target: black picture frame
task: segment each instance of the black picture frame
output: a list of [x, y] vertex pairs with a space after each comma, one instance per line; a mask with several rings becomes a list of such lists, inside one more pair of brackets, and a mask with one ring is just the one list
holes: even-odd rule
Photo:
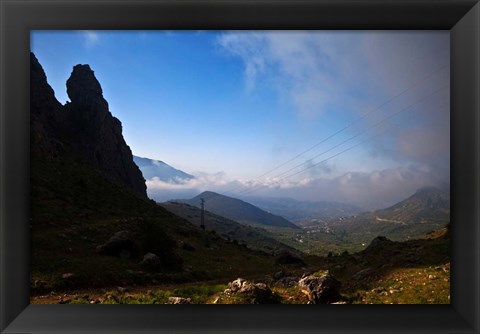
[[[154, 333], [353, 333], [357, 332], [420, 333], [478, 333], [480, 316], [479, 263], [479, 147], [480, 45], [480, 4], [472, 0], [393, 0], [389, 1], [375, 0], [301, 0], [241, 1], [237, 0], [157, 1], [112, 0], [94, 1], [50, 0], [0, 0], [1, 47], [0, 54], [0, 108], [0, 236], [1, 240], [0, 315], [0, 332], [5, 333]], [[445, 29], [451, 32], [451, 149], [452, 290], [451, 305], [413, 305], [273, 306], [234, 305], [228, 306], [184, 305], [180, 307], [165, 305], [29, 305], [29, 174], [29, 31], [39, 29], [87, 29], [91, 30], [114, 29], [368, 29]]]

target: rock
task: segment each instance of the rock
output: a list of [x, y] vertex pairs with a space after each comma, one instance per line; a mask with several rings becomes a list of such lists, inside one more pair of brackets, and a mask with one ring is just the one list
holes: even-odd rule
[[57, 156], [62, 146], [57, 137], [58, 130], [64, 116], [61, 111], [63, 107], [55, 97], [55, 93], [48, 83], [44, 70], [33, 53], [30, 53], [30, 116], [31, 152], [32, 156], [39, 156], [47, 158], [52, 158]]
[[311, 275], [301, 279], [298, 283], [299, 287], [304, 294], [306, 294], [309, 299], [309, 303], [314, 304], [322, 304], [331, 303], [339, 300], [340, 298], [339, 292], [341, 284], [340, 282], [327, 272], [318, 277]]
[[386, 292], [386, 289], [382, 287], [378, 287], [371, 290], [372, 293], [377, 293], [379, 294], [383, 292]]
[[144, 255], [143, 259], [139, 264], [151, 270], [158, 271], [162, 270], [162, 263], [159, 257], [155, 254], [152, 253], [148, 253]]
[[275, 263], [284, 265], [287, 264], [305, 264], [303, 260], [297, 256], [294, 255], [287, 251], [281, 251], [277, 256], [275, 260]]
[[117, 290], [118, 292], [123, 293], [127, 292], [128, 290], [129, 289], [119, 286], [118, 285]]
[[169, 297], [168, 300], [168, 304], [189, 304], [191, 303], [191, 299], [190, 298], [176, 297]]
[[63, 274], [62, 275], [62, 279], [69, 279], [74, 277], [76, 275], [73, 273], [65, 273]]
[[124, 258], [128, 258], [139, 255], [139, 248], [137, 244], [128, 231], [119, 231], [114, 234], [105, 244], [96, 247], [96, 251], [99, 253], [108, 255], [113, 256], [118, 256]]
[[74, 66], [74, 67], [70, 77], [67, 81], [67, 93], [72, 103], [76, 104], [85, 108], [87, 112], [95, 112], [95, 109], [104, 110], [108, 110], [108, 104], [104, 99], [102, 93], [102, 89], [99, 83], [89, 65], [79, 65]]
[[76, 65], [67, 81], [67, 93], [71, 101], [62, 106], [55, 97], [53, 89], [49, 85], [44, 72], [35, 55], [31, 52], [30, 57], [30, 129], [32, 161], [38, 158], [51, 160], [60, 156], [66, 148], [84, 163], [99, 169], [108, 178], [122, 182], [143, 198], [147, 199], [145, 180], [140, 170], [133, 160], [133, 155], [122, 134], [122, 123], [110, 113], [107, 101], [103, 97], [101, 87], [89, 65]]
[[228, 284], [228, 288], [224, 292], [225, 295], [230, 296], [235, 296], [239, 299], [241, 304], [264, 304], [279, 303], [280, 301], [278, 296], [272, 292], [270, 288], [266, 284], [262, 283], [254, 283], [241, 278], [239, 278], [229, 283]]
[[140, 170], [133, 160], [133, 155], [122, 134], [122, 123], [110, 113], [107, 101], [103, 97], [101, 87], [89, 65], [75, 65], [67, 83], [67, 93], [71, 101], [64, 107], [69, 117], [71, 129], [70, 141], [85, 161], [94, 165], [105, 172], [107, 176], [123, 182], [143, 197], [147, 199], [145, 180]]

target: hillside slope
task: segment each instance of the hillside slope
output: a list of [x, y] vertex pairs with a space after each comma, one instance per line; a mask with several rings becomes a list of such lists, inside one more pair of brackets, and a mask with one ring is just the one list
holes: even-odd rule
[[297, 228], [299, 227], [284, 218], [267, 212], [251, 204], [244, 201], [209, 191], [206, 191], [193, 198], [184, 202], [197, 207], [200, 207], [201, 199], [205, 199], [205, 209], [216, 214], [236, 221], [245, 224], [254, 224], [271, 226]]
[[450, 221], [450, 202], [449, 193], [435, 188], [421, 188], [414, 194], [406, 199], [388, 208], [341, 219], [328, 221], [327, 225], [334, 231], [343, 233], [351, 240], [360, 241], [365, 244], [371, 238], [379, 235], [383, 235], [394, 240], [403, 240], [414, 239], [420, 237], [426, 233], [445, 227]]
[[[301, 252], [278, 241], [267, 231], [261, 228], [241, 224], [227, 218], [205, 211], [205, 219], [204, 223], [206, 229], [215, 231], [219, 236], [228, 240], [235, 240], [242, 244], [252, 249], [260, 250], [270, 254], [276, 255], [282, 251], [286, 250], [294, 254], [301, 255]], [[194, 206], [188, 204], [171, 201], [159, 204], [169, 211], [187, 220], [196, 226], [200, 226], [201, 214], [201, 210]]]

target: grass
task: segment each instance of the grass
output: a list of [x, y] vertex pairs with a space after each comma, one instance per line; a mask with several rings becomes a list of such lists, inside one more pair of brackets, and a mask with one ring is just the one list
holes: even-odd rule
[[375, 282], [375, 287], [367, 290], [360, 288], [355, 293], [356, 297], [354, 303], [369, 304], [450, 304], [450, 268], [449, 263], [443, 264], [445, 265], [414, 268], [399, 268], [387, 271], [381, 274]]
[[[247, 276], [261, 274], [275, 270], [274, 258], [266, 253], [252, 250], [235, 242], [225, 240], [214, 233], [205, 231], [148, 200], [139, 197], [123, 185], [107, 178], [99, 171], [80, 163], [69, 155], [64, 159], [54, 160], [33, 159], [32, 163], [31, 264], [31, 291], [34, 296], [53, 292], [67, 292], [73, 289], [114, 287], [118, 285], [137, 285], [194, 282], [220, 278], [229, 279], [241, 275]], [[114, 233], [124, 230], [132, 233], [141, 250], [138, 256], [126, 259], [98, 254], [95, 247], [106, 242]], [[160, 272], [153, 272], [139, 265], [143, 254], [152, 252], [160, 256], [166, 262], [174, 260], [173, 265]], [[185, 250], [180, 246], [187, 241], [195, 250]]]

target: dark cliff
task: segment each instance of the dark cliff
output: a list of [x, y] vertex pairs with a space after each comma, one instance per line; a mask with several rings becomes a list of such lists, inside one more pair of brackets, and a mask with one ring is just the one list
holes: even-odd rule
[[56, 100], [53, 89], [49, 85], [42, 67], [33, 53], [31, 53], [31, 91], [30, 95], [31, 115], [31, 150], [32, 158], [40, 157], [44, 159], [59, 159], [62, 155], [67, 153], [72, 154], [83, 163], [102, 171], [105, 176], [122, 182], [139, 194], [143, 197], [147, 198], [145, 181], [140, 170], [133, 160], [133, 155], [122, 134], [122, 123], [110, 113], [107, 101], [103, 98], [102, 89], [93, 72], [88, 65], [76, 65], [67, 81], [67, 91], [70, 101], [64, 107]]

